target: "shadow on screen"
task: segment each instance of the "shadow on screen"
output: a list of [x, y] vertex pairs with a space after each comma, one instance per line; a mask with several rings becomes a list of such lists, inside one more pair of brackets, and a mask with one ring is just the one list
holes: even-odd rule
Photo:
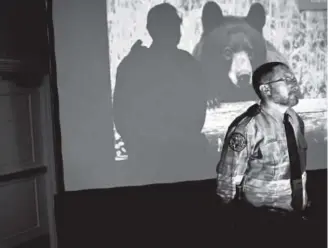
[[[310, 43], [305, 34], [311, 30], [307, 28], [285, 37], [283, 41], [275, 42], [276, 37], [271, 36], [271, 42], [265, 37], [270, 29], [290, 30], [295, 21], [289, 12], [279, 14], [289, 21], [291, 27], [283, 26], [277, 27], [268, 22], [267, 5], [258, 3], [250, 4], [244, 14], [234, 15], [227, 14], [234, 6], [221, 6], [214, 2], [208, 2], [203, 6], [199, 6], [192, 9], [181, 8], [177, 10], [171, 4], [160, 4], [146, 12], [139, 13], [145, 21], [145, 26], [152, 41], [147, 43], [147, 38], [140, 40], [142, 32], [135, 30], [134, 40], [130, 38], [130, 45], [125, 45], [128, 52], [121, 52], [119, 62], [115, 73], [113, 103], [116, 140], [117, 159], [128, 159], [129, 166], [134, 173], [155, 178], [172, 178], [172, 171], [176, 172], [177, 177], [186, 170], [200, 170], [205, 167], [214, 169], [219, 158], [225, 132], [232, 121], [258, 99], [251, 85], [251, 77], [254, 69], [265, 62], [274, 61], [284, 62], [290, 66], [299, 80], [302, 91], [302, 99], [296, 108], [305, 122], [309, 151], [309, 167], [320, 168], [326, 164], [327, 135], [326, 130], [326, 70], [324, 60], [313, 61], [311, 53], [315, 53], [325, 57], [325, 39], [322, 33], [326, 34], [326, 29], [321, 21], [311, 32], [318, 36], [317, 42]], [[117, 61], [112, 52], [118, 47], [111, 38], [111, 60]], [[298, 12], [298, 21], [310, 25], [311, 18], [304, 20]], [[111, 31], [120, 33], [118, 24], [112, 26]], [[286, 10], [293, 7], [295, 13], [295, 3], [286, 3], [292, 6], [285, 6]], [[145, 164], [150, 165], [147, 170], [140, 170]], [[187, 19], [187, 24], [181, 19], [181, 12], [185, 12], [182, 18]], [[313, 156], [315, 151], [321, 151], [320, 156]], [[188, 47], [190, 39], [194, 43]], [[203, 26], [192, 25], [197, 22]], [[312, 82], [315, 75], [317, 82]], [[299, 65], [304, 65], [300, 70]]]
[[150, 10], [147, 21], [147, 29], [153, 40], [150, 48], [144, 47], [139, 40], [134, 44], [130, 52], [119, 65], [117, 72], [113, 104], [115, 122], [117, 130], [121, 135], [127, 150], [131, 167], [136, 169], [136, 175], [143, 164], [151, 164], [151, 169], [139, 172], [146, 175], [166, 178], [165, 173], [175, 171], [178, 177], [185, 169], [192, 170], [196, 166], [187, 166], [193, 164], [203, 166], [210, 157], [210, 147], [205, 135], [201, 132], [204, 125], [206, 114], [206, 101], [204, 80], [200, 65], [190, 54], [177, 48], [181, 37], [180, 26], [182, 21], [175, 8], [171, 5], [164, 3]]

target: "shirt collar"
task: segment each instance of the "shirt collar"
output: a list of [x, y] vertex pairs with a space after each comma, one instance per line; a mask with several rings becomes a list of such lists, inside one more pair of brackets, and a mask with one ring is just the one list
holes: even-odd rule
[[[268, 114], [272, 117], [279, 122], [283, 122], [284, 118], [284, 114], [276, 110], [277, 109], [267, 107], [267, 106], [260, 103], [260, 107], [262, 111]], [[291, 108], [288, 108], [285, 113], [286, 113], [292, 118], [293, 116]]]

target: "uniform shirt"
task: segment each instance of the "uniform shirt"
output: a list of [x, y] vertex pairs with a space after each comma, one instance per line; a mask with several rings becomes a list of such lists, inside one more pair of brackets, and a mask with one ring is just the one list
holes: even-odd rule
[[[293, 210], [291, 206], [292, 195], [290, 175], [290, 165], [287, 142], [283, 120], [283, 114], [256, 104], [257, 108], [257, 113], [251, 115], [247, 112], [240, 116], [232, 123], [228, 129], [225, 140], [220, 161], [217, 167], [217, 194], [227, 203], [231, 201], [235, 197], [236, 191], [236, 186], [240, 184], [243, 178], [243, 195], [246, 201], [257, 207], [264, 206], [279, 208], [289, 210]], [[290, 116], [290, 121], [294, 129], [300, 156], [300, 164], [302, 172], [303, 195], [304, 209], [307, 204], [307, 196], [305, 188], [306, 182], [306, 153], [307, 145], [304, 136], [304, 123], [294, 110], [290, 108], [286, 111]]]

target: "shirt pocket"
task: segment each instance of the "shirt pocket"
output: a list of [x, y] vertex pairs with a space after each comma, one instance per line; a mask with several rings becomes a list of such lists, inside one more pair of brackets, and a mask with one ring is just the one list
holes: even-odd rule
[[259, 173], [263, 179], [265, 179], [270, 180], [275, 174], [276, 166], [281, 163], [281, 160], [284, 154], [283, 153], [282, 141], [272, 140], [268, 141], [270, 142], [263, 143], [258, 147], [256, 151], [252, 156], [253, 164], [255, 163], [258, 167]]

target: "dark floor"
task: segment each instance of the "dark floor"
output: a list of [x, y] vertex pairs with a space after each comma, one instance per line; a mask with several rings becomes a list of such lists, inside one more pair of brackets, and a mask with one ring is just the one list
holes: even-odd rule
[[[160, 247], [173, 248], [184, 248], [194, 247], [198, 248], [225, 247], [221, 242], [218, 229], [222, 222], [219, 216], [221, 211], [215, 191], [216, 184], [215, 179], [178, 183], [107, 189], [89, 190], [74, 192], [68, 192], [56, 196], [56, 217], [59, 248], [80, 248], [84, 247], [95, 248], [105, 247], [110, 248], [143, 248], [147, 247], [156, 248]], [[308, 171], [308, 193], [312, 203], [309, 238], [313, 241], [313, 248], [326, 248], [327, 232], [327, 170]]]
[[20, 245], [14, 248], [50, 248], [50, 242], [49, 237], [48, 235], [44, 235], [42, 236], [37, 238], [29, 241]]

